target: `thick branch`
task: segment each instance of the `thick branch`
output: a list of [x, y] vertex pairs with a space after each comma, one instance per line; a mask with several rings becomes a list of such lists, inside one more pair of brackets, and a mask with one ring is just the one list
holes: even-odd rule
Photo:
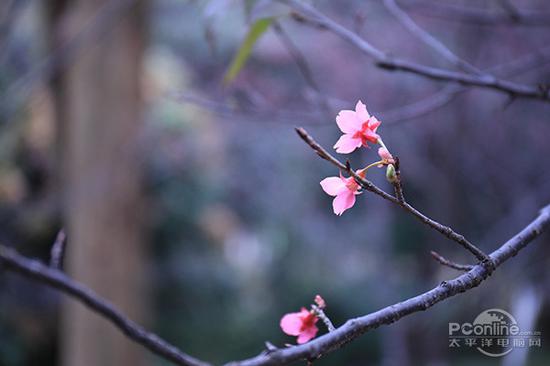
[[452, 240], [459, 244], [474, 255], [479, 260], [487, 263], [491, 267], [489, 259], [487, 255], [473, 244], [466, 239], [463, 235], [457, 233], [449, 227], [441, 224], [425, 215], [416, 209], [404, 200], [402, 201], [395, 197], [387, 193], [375, 185], [370, 181], [360, 176], [352, 169], [349, 166], [345, 165], [329, 153], [321, 146], [302, 128], [297, 128], [296, 130], [299, 136], [322, 158], [330, 162], [340, 169], [347, 172], [354, 177], [358, 184], [364, 189], [376, 194], [385, 199], [399, 206], [425, 224]]
[[184, 353], [174, 346], [168, 343], [155, 334], [149, 332], [139, 325], [128, 318], [111, 304], [100, 297], [90, 289], [71, 279], [60, 271], [49, 267], [36, 260], [31, 260], [20, 255], [15, 251], [0, 245], [0, 265], [5, 269], [16, 272], [31, 279], [59, 290], [78, 300], [92, 310], [105, 318], [118, 328], [129, 338], [156, 354], [178, 365], [189, 366], [208, 366], [210, 365]]
[[[476, 287], [488, 277], [490, 273], [484, 265], [476, 265], [469, 271], [449, 281], [445, 281], [430, 291], [396, 304], [389, 306], [370, 314], [349, 320], [337, 329], [305, 344], [285, 349], [281, 349], [246, 360], [230, 363], [225, 366], [250, 366], [281, 365], [304, 359], [314, 359], [339, 348], [368, 331], [385, 324], [391, 324], [410, 314], [425, 310], [446, 299]], [[517, 234], [492, 253], [490, 257], [497, 267], [516, 254], [550, 226], [550, 205], [542, 209], [537, 218]]]
[[374, 59], [375, 64], [382, 68], [393, 71], [403, 71], [419, 75], [433, 80], [450, 81], [465, 85], [492, 89], [519, 97], [538, 99], [546, 101], [550, 101], [550, 92], [544, 88], [540, 88], [536, 86], [526, 85], [496, 78], [495, 76], [489, 75], [473, 75], [465, 73], [442, 69], [412, 62], [405, 59], [393, 57], [389, 54], [378, 49], [366, 41], [360, 36], [334, 21], [313, 7], [298, 0], [280, 0], [290, 6], [295, 11], [304, 17], [304, 19], [313, 21], [317, 26], [321, 26], [331, 31], [352, 44], [365, 54]]

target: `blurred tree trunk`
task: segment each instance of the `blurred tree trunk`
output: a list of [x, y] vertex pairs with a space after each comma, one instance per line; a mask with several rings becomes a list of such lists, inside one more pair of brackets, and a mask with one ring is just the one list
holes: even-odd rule
[[[142, 322], [145, 311], [144, 275], [145, 265], [142, 229], [143, 200], [140, 189], [141, 178], [137, 147], [142, 116], [142, 102], [140, 89], [144, 48], [144, 1], [76, 0], [49, 0], [47, 6], [52, 52], [59, 52], [59, 47], [75, 37], [84, 29], [90, 34], [78, 41], [84, 43], [63, 51], [72, 53], [66, 57], [51, 83], [56, 99], [56, 112], [58, 123], [58, 137], [59, 179], [62, 188], [61, 199], [65, 225], [68, 232], [68, 246], [64, 262], [66, 270], [73, 278], [86, 284], [121, 309], [132, 319]], [[128, 340], [114, 327], [74, 301], [68, 301], [62, 312], [61, 356], [63, 364], [68, 366], [143, 365], [143, 349]]]

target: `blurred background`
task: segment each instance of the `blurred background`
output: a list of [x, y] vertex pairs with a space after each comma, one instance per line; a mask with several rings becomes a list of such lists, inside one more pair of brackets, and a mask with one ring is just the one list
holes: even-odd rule
[[[334, 167], [321, 160], [295, 135], [294, 126], [302, 126], [328, 149], [341, 136], [333, 117], [361, 99], [382, 122], [379, 132], [392, 152], [400, 157], [406, 197], [418, 209], [461, 233], [489, 253], [532, 220], [540, 207], [550, 203], [550, 103], [511, 97], [501, 92], [427, 80], [417, 75], [378, 69], [371, 59], [329, 31], [293, 18], [288, 7], [261, 0], [74, 0], [4, 0], [0, 2], [0, 242], [46, 262], [57, 233], [63, 228], [68, 237], [63, 269], [117, 305], [131, 317], [190, 354], [215, 363], [258, 355], [267, 340], [278, 346], [296, 342], [278, 328], [281, 315], [309, 305], [318, 293], [328, 302], [327, 313], [336, 325], [425, 291], [458, 273], [433, 261], [429, 253], [432, 249], [457, 262], [472, 262], [470, 254], [373, 194], [359, 195], [356, 206], [339, 217], [332, 213], [331, 200], [318, 185], [323, 178], [338, 174]], [[548, 365], [550, 359], [550, 235], [545, 234], [476, 289], [366, 335], [314, 363], [321, 365]], [[124, 338], [110, 324], [63, 295], [10, 273], [0, 272], [0, 365], [168, 365]], [[399, 3], [415, 22], [471, 64], [509, 80], [545, 87], [550, 81], [550, 5], [546, 0], [428, 1], [403, 0]], [[379, 0], [313, 1], [316, 8], [388, 53], [448, 70], [454, 67], [410, 33]], [[513, 314], [523, 329], [542, 331], [542, 348], [517, 349], [504, 359], [486, 357], [474, 349], [449, 349], [448, 322], [469, 322], [488, 308], [502, 308]], [[354, 167], [376, 161], [376, 149], [364, 149], [349, 156]], [[368, 177], [390, 192], [383, 169], [371, 169]], [[247, 45], [251, 50], [246, 64], [234, 59], [246, 56]], [[272, 16], [262, 33], [257, 24]]]

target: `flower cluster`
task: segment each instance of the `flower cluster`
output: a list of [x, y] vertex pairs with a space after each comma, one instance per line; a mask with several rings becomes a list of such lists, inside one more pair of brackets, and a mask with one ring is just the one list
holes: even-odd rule
[[[318, 313], [316, 311], [314, 305], [309, 311], [303, 306], [299, 312], [285, 314], [280, 321], [280, 326], [284, 333], [293, 336], [297, 336], [297, 343], [302, 344], [307, 342], [315, 337], [318, 331], [316, 324], [319, 319]], [[326, 306], [324, 299], [317, 294], [314, 300], [318, 309], [324, 309]]]
[[[343, 134], [336, 143], [334, 147], [338, 153], [347, 154], [352, 152], [361, 147], [369, 148], [368, 143], [377, 144], [381, 146], [378, 150], [380, 160], [361, 169], [356, 172], [359, 176], [364, 178], [368, 169], [374, 166], [382, 167], [385, 166], [392, 167], [395, 162], [394, 158], [385, 145], [377, 131], [381, 123], [376, 117], [370, 115], [362, 102], [358, 101], [354, 111], [350, 110], [344, 110], [340, 111], [336, 118], [336, 122]], [[320, 182], [322, 189], [329, 195], [335, 197], [332, 204], [334, 213], [341, 216], [345, 211], [354, 205], [356, 200], [355, 196], [361, 193], [361, 187], [352, 176], [347, 178], [341, 174], [337, 177], [327, 177]]]

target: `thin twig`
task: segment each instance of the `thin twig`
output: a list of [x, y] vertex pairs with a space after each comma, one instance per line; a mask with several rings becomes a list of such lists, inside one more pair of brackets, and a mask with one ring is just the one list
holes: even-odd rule
[[181, 92], [175, 92], [173, 93], [167, 93], [166, 97], [174, 100], [179, 103], [188, 103], [199, 107], [221, 116], [226, 119], [237, 119], [241, 122], [246, 122], [258, 125], [258, 121], [261, 120], [263, 124], [295, 124], [296, 120], [304, 120], [306, 125], [320, 126], [318, 113], [306, 113], [299, 111], [293, 111], [280, 108], [261, 109], [257, 107], [248, 105], [241, 105], [237, 103], [225, 103]]
[[474, 266], [470, 265], [460, 264], [447, 259], [442, 256], [436, 252], [435, 251], [431, 251], [430, 253], [433, 258], [441, 264], [457, 270], [464, 271], [470, 271]]
[[50, 267], [57, 269], [61, 269], [62, 264], [64, 256], [66, 239], [66, 235], [64, 229], [61, 229], [58, 233], [54, 242], [51, 249], [50, 262]]
[[394, 57], [378, 49], [358, 35], [328, 17], [313, 7], [298, 0], [278, 0], [289, 5], [294, 11], [299, 12], [307, 21], [311, 20], [317, 25], [321, 24], [338, 36], [352, 44], [361, 51], [373, 59], [376, 65], [384, 69], [392, 71], [403, 71], [419, 75], [433, 80], [452, 81], [460, 84], [485, 88], [493, 89], [513, 96], [543, 100], [549, 103], [550, 99], [550, 91], [534, 86], [521, 84], [510, 81], [499, 79], [491, 75], [473, 75], [429, 66]]
[[[404, 106], [380, 113], [379, 114], [386, 124], [393, 124], [416, 118], [429, 113], [446, 105], [461, 93], [471, 89], [455, 84], [449, 84], [441, 90], [419, 101]], [[550, 54], [550, 47], [546, 47], [536, 51], [531, 54], [525, 55], [514, 60], [493, 66], [482, 71], [484, 72], [495, 73], [501, 76], [505, 77], [514, 75], [531, 70], [533, 68], [541, 66], [549, 62]]]
[[[318, 114], [282, 110], [281, 108], [267, 110], [263, 110], [249, 106], [242, 106], [227, 104], [183, 93], [170, 93], [167, 97], [183, 103], [189, 103], [200, 107], [229, 119], [237, 119], [242, 122], [257, 123], [259, 118], [265, 123], [276, 123], [295, 124], [296, 120], [304, 121], [303, 125], [327, 126], [319, 122]], [[396, 108], [378, 113], [387, 125], [391, 125], [423, 116], [446, 105], [458, 95], [471, 89], [454, 84], [450, 84], [433, 94], [421, 100]], [[535, 52], [504, 63], [493, 66], [483, 71], [496, 73], [502, 76], [515, 75], [543, 65], [549, 62], [550, 54], [550, 47], [546, 47]]]
[[0, 245], [0, 264], [3, 268], [16, 272], [33, 280], [58, 290], [76, 299], [109, 321], [118, 328], [129, 338], [152, 352], [177, 365], [190, 366], [209, 366], [209, 364], [184, 353], [155, 334], [147, 331], [143, 327], [129, 319], [113, 305], [100, 297], [90, 289], [66, 276], [63, 272], [49, 267], [36, 260], [29, 259], [19, 254], [14, 250]]
[[446, 3], [438, 1], [421, 1], [417, 0], [410, 4], [404, 3], [403, 5], [408, 9], [423, 15], [454, 21], [479, 25], [495, 26], [502, 25], [540, 26], [545, 27], [550, 26], [550, 12], [534, 11], [529, 12], [517, 10], [517, 16], [511, 17], [509, 12], [497, 12], [484, 10], [479, 8], [465, 7], [450, 3]]
[[361, 177], [352, 169], [349, 166], [342, 163], [328, 152], [320, 145], [302, 128], [295, 128], [298, 134], [320, 157], [330, 162], [341, 170], [348, 172], [357, 182], [362, 188], [376, 194], [385, 199], [399, 206], [425, 224], [435, 230], [439, 232], [448, 238], [454, 241], [473, 254], [479, 260], [487, 264], [490, 269], [492, 266], [489, 256], [469, 241], [462, 235], [457, 233], [448, 226], [443, 225], [422, 213], [406, 202], [400, 202], [399, 199], [387, 193], [365, 178]]
[[458, 57], [441, 42], [433, 36], [416, 24], [411, 17], [398, 6], [395, 0], [384, 0], [384, 5], [409, 32], [428, 46], [434, 50], [453, 65], [460, 69], [473, 74], [482, 75], [482, 71], [468, 62]]
[[499, 0], [499, 4], [508, 15], [514, 22], [519, 22], [521, 18], [521, 15], [519, 10], [508, 0]]
[[398, 200], [401, 204], [406, 204], [403, 191], [401, 178], [400, 165], [399, 157], [395, 156], [397, 157], [394, 157], [395, 162], [393, 165], [395, 169], [395, 179], [393, 183], [395, 195]]
[[321, 319], [327, 328], [330, 333], [336, 329], [331, 321], [322, 309], [318, 306], [314, 304], [311, 305], [311, 306], [316, 315]]
[[[454, 296], [467, 291], [480, 285], [491, 274], [485, 266], [478, 264], [469, 271], [451, 280], [443, 282], [431, 290], [417, 296], [384, 308], [373, 313], [349, 320], [334, 331], [326, 334], [305, 344], [275, 351], [268, 354], [262, 354], [246, 360], [229, 363], [225, 366], [251, 366], [282, 365], [305, 359], [314, 359], [340, 348], [354, 339], [365, 333], [382, 325], [393, 323], [408, 315], [421, 311], [425, 311], [440, 302]], [[515, 255], [525, 247], [550, 226], [550, 204], [542, 209], [537, 217], [527, 226], [492, 253], [490, 257], [497, 267]]]

